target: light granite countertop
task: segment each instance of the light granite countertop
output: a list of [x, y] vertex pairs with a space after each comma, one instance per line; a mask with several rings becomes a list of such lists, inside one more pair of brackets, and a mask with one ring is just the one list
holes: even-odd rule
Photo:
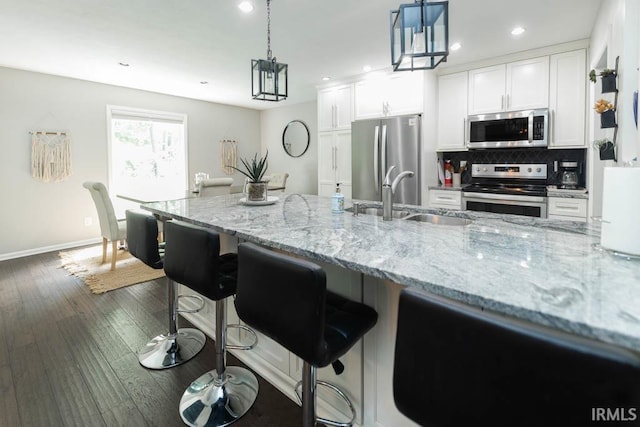
[[600, 242], [599, 225], [476, 212], [429, 209], [417, 209], [424, 212], [461, 216], [474, 219], [468, 226], [448, 226], [399, 220], [387, 221], [373, 215], [331, 214], [331, 198], [310, 195], [280, 194], [276, 204], [265, 206], [246, 206], [239, 203], [242, 193], [215, 197], [206, 197], [145, 204], [143, 208], [158, 214], [209, 227], [254, 242], [406, 285], [502, 313], [640, 351], [640, 261], [620, 258], [594, 247]]

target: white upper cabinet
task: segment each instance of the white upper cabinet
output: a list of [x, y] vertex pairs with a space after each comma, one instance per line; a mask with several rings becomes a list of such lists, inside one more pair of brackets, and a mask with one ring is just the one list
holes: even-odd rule
[[585, 101], [587, 80], [586, 75], [586, 51], [583, 49], [559, 54], [551, 55], [550, 60], [550, 75], [549, 98], [550, 120], [550, 133], [549, 148], [580, 148], [586, 146], [585, 135]]
[[423, 84], [424, 74], [418, 70], [414, 72], [397, 72], [392, 74], [360, 81], [355, 84], [355, 120], [416, 113], [423, 113]]
[[473, 70], [469, 71], [469, 90], [468, 115], [506, 111], [510, 111], [548, 107], [549, 63], [549, 56], [537, 58]]
[[318, 92], [318, 127], [319, 131], [325, 131], [349, 129], [353, 120], [353, 86], [349, 84], [320, 90]]
[[503, 111], [504, 105], [506, 66], [503, 64], [499, 65], [480, 69], [470, 70], [468, 80], [469, 84], [468, 111], [469, 115]]
[[548, 107], [549, 67], [549, 56], [511, 63], [506, 64], [506, 95], [505, 110], [522, 110]]
[[466, 134], [468, 76], [468, 72], [462, 72], [438, 77], [438, 111], [437, 132], [438, 138], [437, 142], [438, 150], [465, 150]]

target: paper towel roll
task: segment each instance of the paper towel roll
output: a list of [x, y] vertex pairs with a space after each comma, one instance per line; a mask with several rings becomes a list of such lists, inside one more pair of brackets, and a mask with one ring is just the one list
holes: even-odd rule
[[634, 255], [640, 255], [640, 167], [606, 167], [604, 171], [603, 192], [603, 209], [601, 237], [601, 246], [607, 249]]

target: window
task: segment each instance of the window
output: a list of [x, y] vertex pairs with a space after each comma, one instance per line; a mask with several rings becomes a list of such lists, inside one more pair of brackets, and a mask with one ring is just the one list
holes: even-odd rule
[[[118, 194], [137, 195], [160, 194], [179, 194], [184, 192], [188, 186], [187, 160], [186, 115], [181, 114], [142, 110], [124, 107], [108, 106], [107, 110], [109, 130], [109, 170], [110, 192], [114, 197]], [[121, 209], [122, 207], [118, 200], [113, 200]]]

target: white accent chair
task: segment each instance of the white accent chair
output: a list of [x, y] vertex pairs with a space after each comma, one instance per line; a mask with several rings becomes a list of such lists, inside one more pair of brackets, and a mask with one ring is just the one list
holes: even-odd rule
[[118, 246], [117, 246], [119, 240], [123, 245], [126, 238], [126, 219], [117, 220], [112, 202], [106, 188], [103, 183], [87, 181], [83, 183], [83, 187], [88, 189], [94, 201], [98, 214], [103, 242], [102, 248], [103, 250], [102, 263], [106, 262], [107, 245], [108, 241], [112, 242], [111, 270], [115, 270]]
[[221, 178], [214, 178], [206, 179], [200, 182], [200, 196], [214, 196], [219, 195], [230, 194], [231, 186], [234, 183], [233, 178], [227, 177]]
[[268, 191], [279, 192], [284, 192], [286, 188], [286, 184], [289, 174], [285, 172], [286, 173], [278, 173], [270, 175], [265, 176], [265, 179], [268, 183]]

